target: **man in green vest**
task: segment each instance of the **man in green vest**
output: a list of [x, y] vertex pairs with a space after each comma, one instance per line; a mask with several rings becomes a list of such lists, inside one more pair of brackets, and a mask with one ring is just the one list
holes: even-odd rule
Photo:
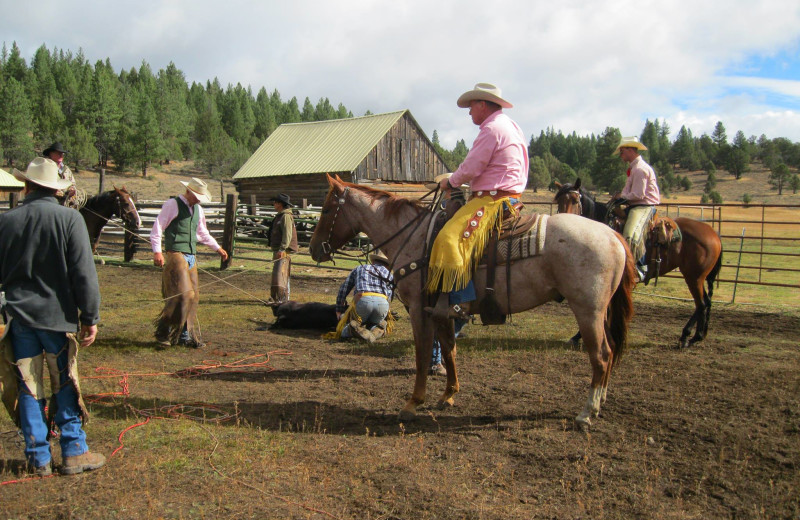
[[289, 300], [290, 288], [289, 283], [291, 267], [291, 260], [289, 254], [298, 251], [297, 231], [291, 209], [294, 205], [290, 201], [289, 195], [281, 193], [270, 199], [277, 213], [270, 225], [270, 246], [273, 252], [272, 278], [270, 292], [270, 299], [274, 302], [280, 303]]
[[163, 267], [162, 292], [165, 304], [157, 320], [155, 336], [159, 346], [163, 348], [175, 344], [198, 348], [203, 346], [196, 318], [197, 307], [199, 300], [196, 248], [198, 242], [211, 247], [225, 260], [228, 254], [209, 233], [201, 204], [211, 200], [206, 182], [193, 177], [190, 182], [180, 182], [187, 188], [184, 194], [165, 201], [151, 231], [150, 240], [154, 256], [154, 266]]

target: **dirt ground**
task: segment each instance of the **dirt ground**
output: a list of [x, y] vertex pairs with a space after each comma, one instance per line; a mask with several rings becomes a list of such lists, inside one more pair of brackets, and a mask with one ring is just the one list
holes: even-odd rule
[[[401, 316], [394, 334], [373, 346], [322, 340], [318, 331], [259, 331], [274, 318], [256, 299], [266, 297], [264, 272], [202, 272], [200, 317], [208, 345], [203, 349], [154, 349], [151, 323], [160, 308], [158, 270], [99, 265], [104, 315], [97, 344], [81, 352], [80, 369], [93, 416], [87, 428], [91, 447], [109, 456], [123, 442], [124, 446], [102, 470], [77, 476], [27, 480], [0, 486], [0, 518], [254, 518], [462, 519], [555, 518], [799, 518], [800, 510], [800, 386], [799, 313], [752, 307], [718, 305], [713, 310], [708, 340], [684, 351], [674, 348], [692, 305], [637, 295], [628, 350], [614, 372], [607, 401], [588, 435], [575, 430], [572, 422], [587, 397], [590, 370], [586, 354], [562, 343], [574, 331], [574, 320], [565, 304], [549, 304], [515, 317], [512, 324], [499, 327], [468, 326], [458, 344], [459, 393], [453, 408], [438, 411], [433, 405], [445, 385], [442, 377], [429, 378], [428, 399], [415, 421], [399, 423], [397, 414], [412, 390], [414, 365], [410, 328], [401, 304], [392, 303]], [[22, 450], [14, 428], [5, 416], [0, 421], [0, 483], [21, 478]], [[333, 303], [340, 279], [292, 278], [293, 299]], [[195, 403], [205, 420], [175, 418], [174, 409], [186, 412]], [[213, 363], [265, 361], [253, 367], [214, 367]], [[101, 398], [96, 394], [119, 391], [127, 383], [128, 397]], [[181, 369], [202, 364], [207, 368], [190, 377]], [[164, 417], [130, 429], [150, 416]], [[213, 423], [220, 414], [232, 417], [231, 421]]]

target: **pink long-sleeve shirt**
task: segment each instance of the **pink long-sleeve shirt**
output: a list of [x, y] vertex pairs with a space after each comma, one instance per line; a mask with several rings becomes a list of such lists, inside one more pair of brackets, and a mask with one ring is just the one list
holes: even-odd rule
[[[162, 253], [162, 239], [163, 233], [166, 228], [178, 214], [178, 206], [177, 202], [174, 198], [170, 198], [164, 203], [160, 212], [154, 223], [153, 227], [150, 234], [150, 241], [153, 253]], [[204, 212], [200, 204], [190, 205], [183, 194], [178, 197], [188, 206], [191, 215], [195, 209], [199, 212], [199, 216], [197, 230], [197, 241], [210, 247], [216, 251], [220, 249], [218, 242], [211, 235], [207, 228]]]
[[630, 164], [630, 174], [626, 180], [626, 184], [620, 196], [628, 201], [631, 205], [656, 205], [660, 204], [660, 193], [653, 168], [643, 160], [641, 156], [637, 156]]
[[527, 146], [523, 132], [517, 124], [499, 109], [486, 118], [480, 126], [480, 130], [466, 158], [450, 178], [450, 184], [454, 186], [469, 184], [473, 192], [483, 190], [500, 190], [513, 193], [522, 193], [528, 183], [529, 161]]

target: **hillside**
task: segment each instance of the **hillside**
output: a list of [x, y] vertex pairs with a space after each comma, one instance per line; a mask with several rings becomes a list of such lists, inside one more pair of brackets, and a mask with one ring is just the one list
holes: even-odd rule
[[[760, 163], [752, 163], [749, 171], [738, 180], [724, 170], [718, 170], [716, 174], [717, 183], [714, 190], [721, 194], [724, 203], [742, 203], [742, 197], [746, 194], [750, 195], [752, 204], [800, 204], [800, 192], [794, 195], [789, 188], [784, 188], [783, 195], [779, 196], [777, 191], [769, 182], [770, 171]], [[700, 203], [707, 176], [706, 171], [688, 171], [677, 168], [674, 172], [676, 176], [688, 176], [692, 184], [691, 190], [675, 190], [667, 197], [662, 197], [662, 202], [677, 203]], [[552, 192], [541, 191], [533, 196], [534, 200], [543, 202], [552, 200]], [[601, 201], [607, 201], [610, 195], [606, 193], [598, 193], [597, 198]]]
[[[125, 186], [141, 200], [162, 200], [183, 191], [180, 181], [185, 181], [194, 176], [203, 179], [211, 185], [211, 192], [215, 202], [221, 201], [219, 182], [197, 169], [192, 161], [184, 161], [149, 169], [147, 178], [142, 177], [140, 172], [125, 172], [107, 171], [105, 177], [105, 188], [109, 189], [114, 185]], [[753, 204], [800, 204], [800, 193], [794, 195], [790, 189], [785, 189], [781, 197], [769, 183], [769, 170], [759, 163], [753, 163], [750, 170], [738, 180], [723, 170], [717, 171], [717, 184], [716, 189], [722, 196], [725, 203], [741, 202], [744, 194], [749, 194]], [[682, 176], [687, 175], [693, 184], [689, 191], [677, 191], [664, 198], [664, 202], [700, 203], [707, 175], [705, 171], [689, 172], [678, 169], [675, 173]], [[80, 170], [76, 175], [78, 186], [90, 195], [96, 193], [99, 183], [99, 173], [92, 170]], [[531, 194], [531, 199], [541, 202], [548, 202], [553, 199], [550, 191], [541, 191]], [[235, 186], [227, 179], [223, 184], [223, 194], [236, 193]], [[608, 194], [600, 193], [597, 198], [604, 200], [608, 199]]]

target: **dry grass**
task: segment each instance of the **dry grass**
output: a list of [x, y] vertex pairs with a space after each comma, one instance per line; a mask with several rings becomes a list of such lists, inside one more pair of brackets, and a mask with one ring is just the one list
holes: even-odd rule
[[[560, 341], [570, 335], [575, 324], [565, 305], [550, 304], [517, 317], [505, 327], [470, 326], [459, 344], [459, 375], [462, 387], [454, 408], [442, 411], [425, 404], [417, 421], [399, 424], [396, 415], [411, 390], [413, 355], [408, 321], [400, 320], [396, 334], [374, 346], [322, 341], [314, 331], [256, 331], [258, 322], [272, 322], [266, 310], [238, 289], [257, 296], [266, 294], [266, 274], [248, 271], [235, 278], [236, 288], [211, 281], [216, 273], [205, 273], [200, 316], [209, 346], [201, 351], [179, 349], [153, 350], [150, 321], [159, 310], [158, 271], [107, 266], [99, 267], [104, 307], [98, 343], [80, 353], [86, 394], [116, 391], [118, 379], [89, 379], [100, 366], [131, 373], [172, 372], [210, 360], [223, 363], [284, 349], [291, 354], [270, 356], [270, 367], [184, 378], [164, 376], [130, 376], [130, 396], [91, 405], [93, 420], [88, 426], [90, 446], [108, 455], [117, 445], [120, 431], [143, 420], [138, 411], [201, 401], [236, 416], [235, 420], [220, 424], [182, 419], [156, 419], [124, 434], [125, 448], [99, 472], [0, 486], [3, 518], [471, 518], [753, 518], [798, 517], [800, 509], [795, 491], [800, 487], [800, 388], [797, 383], [800, 355], [796, 347], [799, 313], [728, 306], [715, 307], [707, 341], [685, 352], [673, 349], [691, 305], [637, 296], [629, 351], [614, 374], [609, 399], [589, 436], [576, 432], [571, 423], [586, 396], [589, 367], [585, 353], [566, 348]], [[293, 280], [295, 298], [331, 302], [339, 281], [299, 277]], [[16, 478], [22, 451], [13, 433], [0, 434], [0, 481]], [[429, 379], [429, 402], [443, 389], [443, 379]], [[8, 418], [2, 417], [0, 432], [12, 430]]]

